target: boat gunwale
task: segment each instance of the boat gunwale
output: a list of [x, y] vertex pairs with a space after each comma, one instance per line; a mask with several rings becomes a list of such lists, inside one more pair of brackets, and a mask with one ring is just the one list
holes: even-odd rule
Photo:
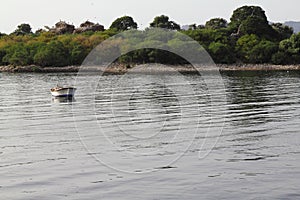
[[68, 90], [69, 89], [76, 90], [76, 88], [74, 87], [61, 87], [63, 88], [59, 87], [60, 88], [55, 87], [57, 88], [51, 88], [50, 91], [54, 92], [55, 91]]

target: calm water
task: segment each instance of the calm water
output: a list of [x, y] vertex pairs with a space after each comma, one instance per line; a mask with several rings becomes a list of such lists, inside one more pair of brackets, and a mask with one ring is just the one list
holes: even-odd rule
[[[194, 75], [178, 76], [148, 75], [122, 76], [118, 75], [98, 77], [94, 75], [76, 77], [76, 74], [0, 74], [0, 189], [1, 199], [129, 199], [299, 199], [300, 169], [300, 73], [283, 72], [269, 73], [253, 73], [248, 74], [244, 73], [230, 73], [222, 74], [226, 93], [215, 91], [216, 98], [213, 102], [202, 77]], [[48, 90], [57, 83], [79, 85], [75, 99], [52, 99]], [[96, 81], [97, 89], [91, 92], [87, 80]], [[208, 75], [209, 81], [213, 83], [218, 77]]]

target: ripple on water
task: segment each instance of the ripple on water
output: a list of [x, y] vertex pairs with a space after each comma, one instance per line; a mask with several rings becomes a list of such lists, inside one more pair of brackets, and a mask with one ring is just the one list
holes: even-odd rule
[[[215, 199], [221, 196], [225, 199], [255, 198], [296, 199], [299, 195], [299, 161], [300, 157], [299, 144], [300, 90], [298, 73], [267, 73], [247, 75], [236, 73], [223, 74], [227, 100], [226, 105], [222, 104], [222, 98], [210, 105], [210, 97], [202, 80], [193, 75], [185, 76], [194, 92], [177, 92], [186, 87], [182, 82], [172, 83], [168, 89], [158, 81], [159, 76], [150, 77], [156, 84], [147, 84], [137, 89], [129, 85], [131, 81], [121, 76], [109, 76], [101, 77], [92, 104], [82, 90], [70, 101], [52, 99], [48, 90], [57, 83], [74, 83], [77, 74], [1, 74], [0, 81], [0, 188], [2, 197], [8, 199], [111, 199]], [[82, 76], [78, 85], [84, 85], [89, 76]], [[132, 173], [125, 173], [115, 169], [122, 168], [132, 169]], [[215, 127], [223, 129], [222, 135], [212, 131]], [[117, 84], [121, 77], [124, 85]], [[215, 95], [221, 96], [221, 92], [217, 90]], [[203, 158], [202, 153], [211, 152]]]

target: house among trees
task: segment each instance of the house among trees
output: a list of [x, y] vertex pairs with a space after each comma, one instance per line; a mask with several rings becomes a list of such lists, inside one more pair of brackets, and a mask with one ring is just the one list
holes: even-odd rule
[[75, 26], [73, 25], [71, 25], [67, 23], [64, 21], [60, 21], [56, 23], [55, 26], [55, 27], [49, 29], [49, 31], [54, 33], [57, 34], [64, 34], [68, 33], [72, 34], [74, 32], [75, 28]]
[[75, 29], [75, 26], [67, 23], [64, 21], [60, 21], [56, 23], [54, 27], [50, 28], [46, 26], [44, 27], [50, 31], [48, 32], [52, 32], [56, 34], [66, 34], [81, 33], [89, 31], [95, 32], [99, 31], [103, 31], [105, 30], [103, 25], [101, 25], [98, 23], [95, 24], [95, 23], [88, 21], [85, 22], [80, 25], [81, 26]]
[[82, 23], [79, 28], [75, 29], [74, 32], [75, 33], [81, 33], [89, 31], [95, 32], [98, 31], [103, 31], [105, 30], [103, 25], [101, 25], [97, 23], [96, 24], [92, 22], [88, 21], [87, 21], [83, 23]]

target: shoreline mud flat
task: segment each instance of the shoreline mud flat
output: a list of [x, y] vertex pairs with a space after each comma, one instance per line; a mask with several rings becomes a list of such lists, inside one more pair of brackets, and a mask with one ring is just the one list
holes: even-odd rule
[[217, 71], [215, 70], [224, 71], [286, 71], [300, 71], [300, 65], [282, 65], [260, 64], [233, 64], [235, 65], [218, 64], [213, 67], [205, 66], [201, 66], [196, 69], [190, 65], [170, 65], [154, 64], [132, 65], [113, 64], [108, 67], [102, 66], [76, 66], [54, 67], [25, 66], [0, 66], [0, 72], [17, 73], [67, 73], [88, 72], [93, 72], [113, 74], [123, 74], [128, 72], [133, 73], [157, 73], [174, 72], [174, 71], [182, 73], [196, 73], [200, 71]]

